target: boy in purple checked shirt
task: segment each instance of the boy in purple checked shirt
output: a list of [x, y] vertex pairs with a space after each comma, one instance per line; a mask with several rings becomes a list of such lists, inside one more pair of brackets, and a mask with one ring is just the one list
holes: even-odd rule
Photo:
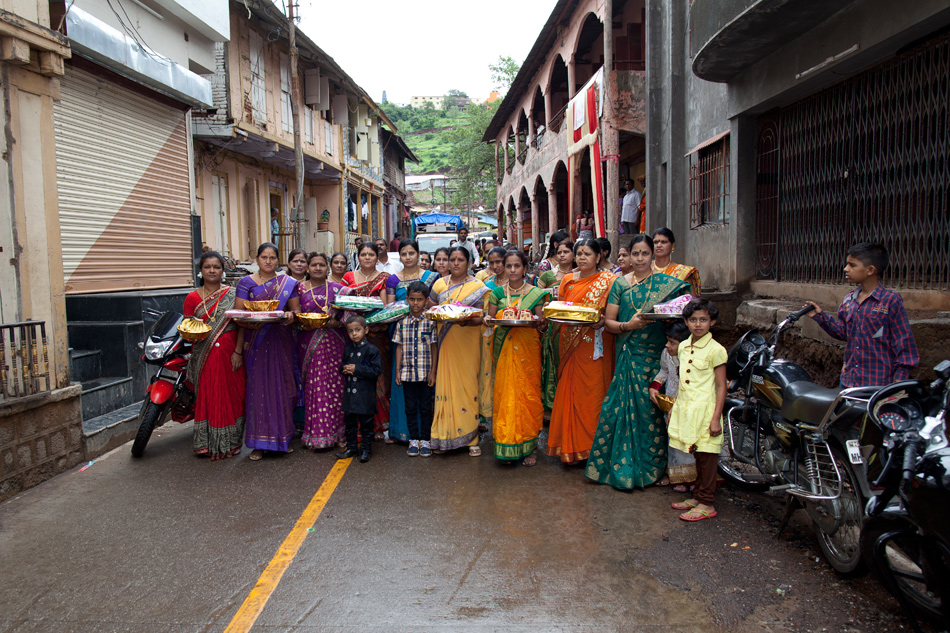
[[808, 313], [828, 335], [846, 342], [840, 385], [846, 388], [889, 384], [895, 381], [908, 379], [911, 370], [918, 365], [919, 356], [906, 312], [900, 294], [885, 288], [880, 281], [889, 264], [889, 254], [882, 244], [865, 242], [852, 246], [847, 252], [847, 262], [844, 270], [848, 282], [858, 286], [844, 298], [838, 309], [837, 318], [828, 315], [813, 301], [806, 302], [815, 309]]

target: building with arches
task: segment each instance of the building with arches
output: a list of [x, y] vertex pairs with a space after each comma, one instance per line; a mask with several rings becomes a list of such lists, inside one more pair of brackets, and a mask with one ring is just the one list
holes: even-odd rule
[[[606, 21], [604, 0], [562, 0], [558, 1], [482, 139], [495, 145], [499, 233], [520, 246], [542, 244], [548, 234], [571, 225], [572, 216], [596, 208], [598, 189], [605, 208], [607, 236], [616, 236], [621, 183], [644, 173], [646, 119], [645, 95], [644, 0], [614, 0], [610, 20]], [[588, 90], [594, 98], [600, 142], [597, 152], [576, 141], [575, 127], [583, 116], [570, 117], [572, 103], [586, 112]], [[605, 23], [609, 24], [613, 47], [613, 72], [604, 73]], [[599, 163], [599, 168], [591, 169], [592, 161]]]

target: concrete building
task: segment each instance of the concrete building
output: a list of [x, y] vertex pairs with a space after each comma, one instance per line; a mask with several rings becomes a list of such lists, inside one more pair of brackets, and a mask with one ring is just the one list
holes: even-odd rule
[[[950, 310], [950, 220], [947, 184], [950, 180], [948, 113], [950, 106], [950, 7], [945, 0], [924, 0], [899, 6], [883, 0], [849, 0], [805, 2], [694, 0], [688, 3], [647, 0], [648, 119], [647, 154], [648, 227], [669, 226], [677, 236], [675, 260], [699, 267], [705, 291], [726, 291], [757, 299], [782, 297], [794, 304], [812, 298], [831, 310], [847, 291], [842, 272], [847, 246], [863, 240], [882, 241], [893, 256], [885, 284], [900, 291], [909, 311]], [[921, 345], [923, 368], [932, 367], [940, 354], [950, 354], [945, 343], [940, 353]], [[918, 344], [934, 335], [918, 332]]]
[[[303, 103], [299, 104], [305, 168], [304, 201], [297, 205], [289, 61], [288, 20], [281, 10], [268, 0], [230, 1], [232, 40], [217, 46], [214, 73], [210, 77], [215, 86], [214, 108], [195, 116], [197, 183], [203, 242], [241, 261], [253, 258], [260, 243], [271, 240], [270, 211], [276, 209], [279, 224], [278, 245], [283, 256], [298, 244], [309, 251], [333, 252], [351, 244], [358, 234], [366, 238], [390, 233], [384, 208], [384, 178], [381, 124], [396, 129], [364, 90], [304, 33], [297, 32]], [[324, 210], [329, 214], [328, 230], [320, 231], [317, 225]]]
[[[584, 210], [600, 211], [600, 233], [616, 240], [619, 217], [619, 188], [625, 179], [644, 173], [646, 120], [643, 36], [643, 0], [613, 0], [610, 17], [605, 15], [608, 3], [603, 0], [559, 0], [552, 12], [482, 139], [495, 145], [499, 231], [520, 246], [529, 241], [534, 245], [559, 228], [565, 228]], [[609, 73], [604, 71], [605, 46], [613, 48]]]
[[411, 205], [407, 204], [407, 189], [405, 164], [407, 160], [418, 164], [419, 159], [406, 144], [404, 140], [393, 132], [383, 128], [382, 135], [384, 154], [384, 171], [385, 193], [383, 203], [388, 213], [387, 224], [389, 231], [385, 237], [391, 238], [393, 233], [398, 232], [403, 236], [409, 236], [411, 232]]
[[56, 190], [56, 161], [54, 135], [54, 104], [60, 97], [60, 79], [64, 73], [64, 61], [72, 55], [66, 37], [56, 31], [47, 3], [30, 0], [2, 0], [0, 8], [0, 103], [6, 132], [0, 136], [0, 266], [0, 486], [0, 501], [80, 462], [84, 456], [81, 422], [80, 387], [70, 385], [60, 226]]
[[444, 96], [411, 96], [410, 105], [414, 108], [421, 108], [426, 103], [431, 103], [436, 110], [441, 109], [445, 98]]

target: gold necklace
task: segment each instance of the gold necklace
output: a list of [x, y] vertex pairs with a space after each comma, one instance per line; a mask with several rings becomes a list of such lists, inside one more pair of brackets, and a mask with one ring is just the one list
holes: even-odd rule
[[[644, 301], [638, 309], [636, 309], [636, 314], [640, 314], [649, 302], [654, 288], [655, 276], [651, 274], [650, 277], [650, 287], [647, 293]], [[636, 285], [646, 281], [645, 278], [642, 282], [638, 282]], [[635, 274], [634, 275], [634, 279], [636, 279]]]
[[314, 293], [315, 288], [312, 284], [312, 280], [310, 283], [310, 288], [307, 290], [310, 294], [311, 298], [317, 307], [321, 312], [326, 313], [327, 306], [329, 303], [329, 297], [328, 282], [326, 278], [325, 279], [323, 286], [325, 290], [325, 301], [323, 306], [320, 305], [319, 302]]
[[[214, 294], [207, 294], [207, 291], [205, 291], [205, 295], [202, 299], [201, 307], [205, 312], [207, 316], [207, 310], [206, 301]], [[214, 313], [210, 317], [208, 322], [211, 323], [215, 320], [218, 310], [220, 306], [220, 301], [215, 304]], [[215, 291], [217, 294], [221, 289], [220, 285], [218, 291]], [[202, 293], [199, 292], [200, 297]], [[201, 290], [205, 290], [203, 287]]]
[[512, 306], [511, 295], [511, 290], [520, 290], [524, 289], [526, 281], [522, 280], [522, 285], [516, 289], [512, 289], [510, 286], [510, 281], [505, 283], [504, 287], [507, 305], [517, 311], [520, 311], [520, 305], [524, 295], [524, 293], [520, 293], [516, 295], [518, 299], [517, 305]]
[[[453, 303], [458, 303], [461, 292], [464, 287], [468, 281], [468, 276], [466, 276], [466, 278], [461, 282], [457, 291], [454, 300], [453, 298]], [[451, 276], [450, 279], [451, 281]]]

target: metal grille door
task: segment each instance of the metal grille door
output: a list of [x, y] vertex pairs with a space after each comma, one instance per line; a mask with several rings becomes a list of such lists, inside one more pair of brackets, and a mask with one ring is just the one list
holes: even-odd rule
[[801, 283], [842, 283], [845, 252], [850, 245], [862, 241], [881, 241], [891, 252], [891, 268], [884, 277], [889, 287], [936, 290], [950, 290], [950, 87], [950, 34], [942, 34], [876, 67], [760, 119], [757, 158], [756, 235], [758, 278]]

